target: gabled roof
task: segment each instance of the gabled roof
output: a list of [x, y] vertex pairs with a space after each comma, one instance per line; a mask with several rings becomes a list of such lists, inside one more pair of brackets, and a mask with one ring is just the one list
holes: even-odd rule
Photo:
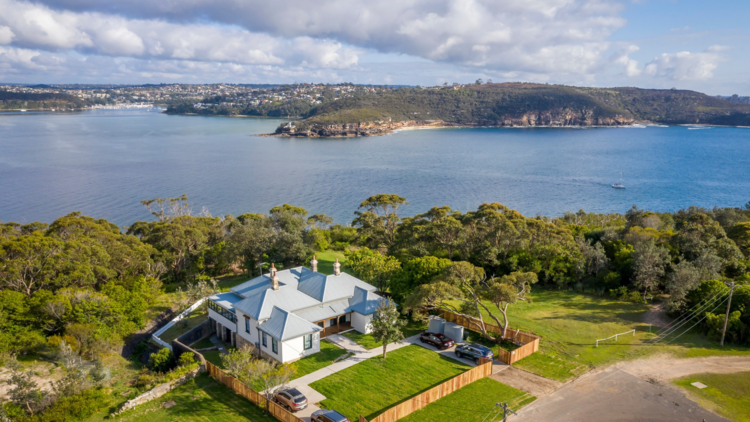
[[350, 312], [349, 303], [349, 299], [344, 299], [306, 309], [293, 312], [298, 316], [312, 322], [320, 321], [336, 317]]
[[271, 312], [270, 318], [259, 326], [262, 331], [281, 341], [284, 341], [323, 330], [319, 326], [315, 325], [304, 319], [278, 307], [274, 306]]
[[242, 313], [255, 319], [261, 321], [270, 317], [274, 306], [278, 306], [291, 311], [315, 306], [321, 304], [317, 300], [295, 289], [290, 288], [275, 290], [269, 288], [234, 304], [235, 309], [239, 309]]
[[385, 300], [385, 299], [375, 294], [360, 287], [355, 287], [353, 295], [349, 300], [349, 304], [350, 310], [363, 315], [369, 315], [374, 313], [381, 302]]
[[357, 278], [345, 273], [338, 275], [326, 275], [316, 272], [306, 272], [299, 278], [298, 285], [298, 290], [324, 303], [351, 297], [354, 293], [354, 288], [359, 287], [365, 290], [373, 292], [377, 290], [375, 287]]

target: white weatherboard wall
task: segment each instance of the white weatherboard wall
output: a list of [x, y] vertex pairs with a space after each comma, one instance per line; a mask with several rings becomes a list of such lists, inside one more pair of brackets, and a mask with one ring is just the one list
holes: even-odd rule
[[170, 328], [178, 322], [186, 317], [201, 305], [207, 298], [204, 298], [199, 300], [167, 324], [152, 335], [152, 340], [158, 344], [171, 350], [172, 350], [172, 346], [168, 343], [161, 340], [159, 337]]
[[320, 340], [319, 333], [312, 333], [312, 348], [304, 351], [304, 337], [300, 337], [288, 340], [281, 344], [281, 355], [282, 363], [285, 363], [297, 360], [320, 351]]
[[362, 315], [356, 312], [352, 312], [352, 327], [356, 330], [360, 332], [365, 334], [369, 334], [372, 330], [372, 326], [371, 321], [372, 319], [372, 315]]
[[241, 337], [246, 341], [253, 345], [257, 342], [259, 343], [260, 339], [258, 335], [257, 325], [257, 321], [249, 317], [249, 332], [246, 331], [245, 320], [245, 316], [241, 312], [237, 311], [237, 334]]

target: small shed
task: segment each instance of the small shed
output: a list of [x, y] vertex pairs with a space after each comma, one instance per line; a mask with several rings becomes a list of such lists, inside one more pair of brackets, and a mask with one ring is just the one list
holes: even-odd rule
[[464, 338], [464, 327], [458, 324], [448, 322], [444, 324], [444, 332], [443, 332], [445, 336], [451, 339], [455, 342], [461, 342]]
[[444, 333], [445, 320], [443, 318], [436, 316], [430, 316], [429, 324], [428, 327], [428, 331], [434, 333]]

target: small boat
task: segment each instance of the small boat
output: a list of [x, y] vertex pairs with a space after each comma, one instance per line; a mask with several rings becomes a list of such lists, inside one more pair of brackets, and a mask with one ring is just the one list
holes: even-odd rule
[[696, 130], [711, 129], [710, 127], [688, 127], [688, 130]]
[[611, 187], [615, 189], [625, 189], [625, 187], [622, 182], [622, 172], [621, 170], [621, 175], [620, 182], [618, 183], [612, 184]]
[[21, 109], [20, 112], [25, 112], [28, 110], [24, 109]]

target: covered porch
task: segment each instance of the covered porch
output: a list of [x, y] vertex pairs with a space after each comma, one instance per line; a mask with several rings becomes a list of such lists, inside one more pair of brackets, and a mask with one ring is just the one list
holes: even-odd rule
[[322, 320], [314, 322], [323, 329], [320, 333], [320, 338], [324, 338], [330, 335], [337, 334], [352, 329], [351, 318], [351, 313], [347, 313], [335, 317]]

